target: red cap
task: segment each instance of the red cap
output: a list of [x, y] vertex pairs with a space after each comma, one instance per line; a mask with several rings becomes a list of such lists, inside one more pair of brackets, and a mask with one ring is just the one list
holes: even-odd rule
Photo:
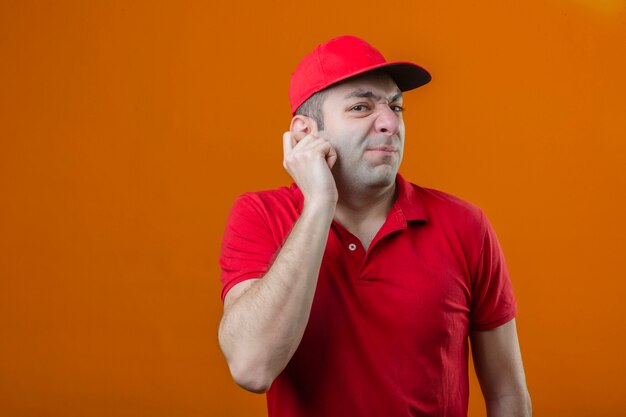
[[387, 62], [381, 53], [365, 41], [353, 36], [340, 36], [317, 46], [314, 50], [302, 59], [291, 76], [289, 92], [292, 114], [297, 110], [299, 106], [315, 93], [324, 89], [338, 82], [375, 69], [382, 69], [392, 77], [401, 91], [407, 91], [421, 86], [431, 81], [431, 76], [428, 71], [413, 63], [407, 62]]

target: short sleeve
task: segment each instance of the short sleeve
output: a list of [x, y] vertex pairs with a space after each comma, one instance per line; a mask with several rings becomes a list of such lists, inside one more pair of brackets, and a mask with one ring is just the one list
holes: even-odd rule
[[481, 211], [484, 234], [481, 245], [474, 276], [472, 280], [470, 322], [470, 330], [488, 330], [499, 326], [513, 319], [517, 313], [517, 305], [504, 256], [496, 235], [485, 214]]
[[220, 277], [222, 285], [221, 297], [223, 301], [227, 292], [235, 285], [248, 279], [261, 278], [268, 270], [279, 247], [273, 236], [267, 220], [267, 215], [261, 201], [250, 193], [241, 196], [236, 200], [229, 215], [223, 237], [220, 258], [221, 273]]

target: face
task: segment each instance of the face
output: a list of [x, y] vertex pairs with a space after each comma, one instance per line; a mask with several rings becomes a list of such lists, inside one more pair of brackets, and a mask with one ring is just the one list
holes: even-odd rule
[[402, 157], [404, 141], [404, 125], [402, 117], [402, 94], [389, 75], [373, 73], [360, 76], [326, 90], [322, 108], [324, 119], [324, 130], [319, 132], [320, 136], [329, 141], [338, 154], [337, 162], [333, 168], [333, 173], [338, 184], [364, 190], [373, 187], [386, 187], [394, 184]]

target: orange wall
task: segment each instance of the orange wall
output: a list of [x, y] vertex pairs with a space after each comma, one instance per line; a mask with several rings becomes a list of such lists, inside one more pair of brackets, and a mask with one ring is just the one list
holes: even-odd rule
[[[0, 416], [264, 416], [264, 397], [243, 392], [230, 379], [215, 338], [221, 311], [217, 258], [225, 217], [235, 197], [243, 191], [275, 187], [290, 182], [281, 165], [281, 134], [289, 124], [288, 77], [300, 57], [320, 42], [338, 34], [354, 34], [370, 40], [391, 59], [409, 59], [424, 64], [435, 75], [432, 84], [407, 96], [407, 146], [402, 172], [414, 182], [452, 192], [483, 207], [496, 228], [506, 254], [520, 306], [518, 325], [535, 416], [617, 416], [626, 409], [625, 315], [622, 310], [626, 287], [624, 202], [626, 186], [626, 4], [620, 0], [551, 0], [459, 2], [286, 2], [189, 2], [119, 1], [31, 2], [2, 0], [0, 8]], [[471, 417], [483, 415], [480, 397], [472, 397]]]

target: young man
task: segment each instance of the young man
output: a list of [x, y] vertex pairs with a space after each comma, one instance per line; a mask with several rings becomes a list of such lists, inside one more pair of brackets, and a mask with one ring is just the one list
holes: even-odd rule
[[298, 416], [466, 416], [468, 401], [468, 337], [472, 344], [476, 368], [490, 416], [530, 416], [530, 406], [515, 327], [516, 304], [502, 253], [491, 225], [478, 207], [442, 192], [413, 185], [398, 175], [403, 149], [402, 93], [431, 81], [427, 71], [412, 63], [389, 63], [370, 45], [356, 37], [344, 36], [323, 43], [303, 59], [292, 76], [290, 93], [293, 115], [290, 131], [284, 134], [284, 166], [296, 182], [289, 188], [245, 194], [236, 201], [226, 226], [221, 256], [224, 310], [218, 339], [236, 383], [253, 392], [267, 392], [269, 417]]

